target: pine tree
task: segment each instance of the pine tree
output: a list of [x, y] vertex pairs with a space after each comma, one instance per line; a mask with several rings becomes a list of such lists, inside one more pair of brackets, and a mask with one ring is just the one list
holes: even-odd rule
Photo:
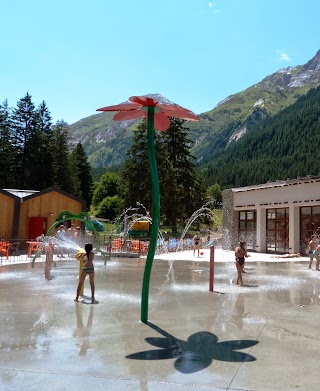
[[72, 194], [77, 195], [79, 194], [79, 183], [77, 182], [77, 178], [75, 174], [72, 170], [71, 158], [68, 145], [68, 124], [63, 121], [58, 121], [53, 128], [53, 132], [52, 143], [51, 148], [53, 156], [53, 184], [57, 186], [61, 189]]
[[53, 184], [52, 179], [53, 168], [52, 170], [52, 159], [53, 159], [51, 147], [50, 148], [53, 135], [51, 117], [45, 102], [43, 101], [36, 110], [35, 117], [35, 123], [34, 130], [31, 134], [28, 146], [28, 166], [30, 174], [29, 183], [28, 187], [40, 190], [50, 187]]
[[30, 177], [30, 173], [28, 170], [30, 167], [28, 163], [28, 149], [31, 143], [29, 143], [31, 136], [35, 129], [35, 107], [31, 100], [31, 96], [27, 92], [26, 96], [20, 99], [17, 104], [17, 108], [14, 108], [12, 117], [13, 123], [12, 127], [13, 143], [13, 147], [16, 151], [14, 169], [14, 178], [13, 182], [14, 186], [21, 189], [26, 188]]
[[174, 226], [178, 221], [182, 222], [189, 218], [192, 213], [203, 205], [205, 201], [205, 188], [200, 178], [197, 174], [195, 164], [191, 161], [195, 159], [190, 152], [191, 145], [191, 141], [187, 136], [188, 129], [185, 125], [185, 121], [180, 119], [173, 118], [169, 119], [171, 123], [169, 129], [162, 134], [168, 154], [169, 161], [173, 164], [175, 184], [179, 185], [172, 201], [175, 207], [171, 209], [171, 221]]
[[73, 167], [79, 186], [79, 196], [85, 200], [87, 204], [87, 208], [89, 209], [91, 202], [92, 198], [93, 184], [93, 180], [91, 168], [84, 150], [82, 144], [78, 143], [72, 152], [72, 157]]
[[122, 182], [124, 183], [125, 201], [127, 207], [135, 206], [138, 201], [143, 204], [147, 210], [151, 210], [151, 183], [149, 171], [147, 141], [147, 126], [145, 120], [137, 126], [137, 129], [133, 131], [133, 141], [131, 146], [126, 153], [128, 158], [125, 162], [125, 166], [122, 175]]
[[5, 100], [1, 106], [0, 104], [0, 151], [1, 159], [0, 182], [0, 188], [5, 188], [10, 187], [13, 180], [13, 170], [15, 157], [15, 153], [14, 149], [12, 145], [11, 128], [11, 110], [9, 109], [7, 100]]
[[[191, 161], [193, 156], [190, 153], [190, 142], [186, 136], [186, 128], [183, 127], [184, 121], [171, 119], [171, 125], [167, 132], [155, 132], [155, 146], [160, 188], [160, 198], [162, 223], [168, 225], [175, 227], [178, 223], [183, 223], [197, 209], [204, 204], [205, 190], [201, 182], [197, 177], [195, 167]], [[128, 158], [125, 163], [125, 167], [122, 174], [124, 183], [126, 184], [126, 206], [132, 206], [139, 202], [143, 204], [147, 210], [152, 210], [151, 199], [151, 183], [148, 160], [147, 143], [147, 129], [146, 122], [143, 121], [134, 132], [133, 144], [129, 149], [127, 153]]]

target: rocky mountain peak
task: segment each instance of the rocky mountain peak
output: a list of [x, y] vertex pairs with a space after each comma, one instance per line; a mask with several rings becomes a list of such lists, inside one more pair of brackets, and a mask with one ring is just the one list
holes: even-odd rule
[[288, 87], [301, 87], [305, 85], [305, 84], [312, 83], [318, 84], [320, 81], [320, 49], [313, 58], [300, 68], [296, 74], [292, 76], [290, 83], [288, 83]]
[[[138, 96], [142, 96], [154, 99], [156, 101], [161, 104], [168, 105], [176, 104], [166, 98], [162, 95], [158, 93], [148, 93], [150, 94], [140, 95]], [[130, 103], [129, 99], [128, 101], [124, 102], [125, 103]]]
[[[286, 67], [266, 77], [261, 81], [243, 91], [229, 96], [224, 99], [213, 109], [205, 113], [200, 114], [201, 122], [187, 124], [190, 130], [190, 140], [194, 141], [192, 152], [199, 162], [206, 157], [208, 161], [233, 142], [237, 141], [246, 133], [248, 129], [268, 116], [272, 116], [293, 103], [310, 89], [320, 84], [320, 49], [313, 58], [303, 65], [292, 67]], [[113, 121], [114, 113], [99, 113], [84, 119], [70, 126], [74, 142], [82, 142], [88, 154], [89, 160], [93, 167], [112, 167], [123, 163], [126, 151], [132, 141], [132, 132], [135, 120], [121, 121]], [[159, 93], [150, 93], [143, 96], [150, 97], [162, 104], [175, 104]]]
[[175, 104], [169, 100], [162, 95], [157, 93], [153, 94], [151, 94], [151, 93], [144, 96], [149, 97], [157, 101], [158, 103], [163, 104], [170, 105]]
[[302, 66], [301, 71], [302, 72], [306, 72], [311, 71], [316, 73], [320, 73], [320, 50], [318, 50], [315, 56], [304, 65]]
[[307, 84], [312, 83], [318, 84], [320, 81], [320, 49], [314, 57], [302, 66], [290, 67], [283, 68], [271, 75], [263, 79], [261, 83], [267, 87], [271, 85], [276, 86], [287, 89], [287, 88], [302, 87]]

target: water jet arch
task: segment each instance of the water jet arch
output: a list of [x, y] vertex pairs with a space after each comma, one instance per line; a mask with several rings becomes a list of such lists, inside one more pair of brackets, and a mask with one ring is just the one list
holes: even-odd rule
[[[100, 238], [99, 233], [95, 227], [93, 223], [91, 223], [90, 217], [88, 213], [86, 212], [81, 212], [78, 214], [73, 214], [72, 212], [68, 211], [63, 211], [61, 212], [60, 212], [55, 223], [52, 224], [48, 230], [45, 236], [45, 238], [49, 238], [50, 234], [55, 227], [66, 221], [72, 220], [76, 220], [81, 221], [85, 223], [91, 228], [95, 235], [96, 241], [95, 246], [98, 251], [102, 252], [100, 248]], [[43, 251], [43, 247], [41, 247], [39, 251], [34, 255], [32, 262], [32, 267], [34, 267], [34, 263], [37, 256]]]

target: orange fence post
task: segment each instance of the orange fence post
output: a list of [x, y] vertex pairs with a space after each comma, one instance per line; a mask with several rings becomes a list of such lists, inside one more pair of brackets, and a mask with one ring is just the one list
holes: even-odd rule
[[210, 272], [209, 287], [209, 291], [213, 292], [214, 288], [214, 246], [211, 246], [210, 249]]

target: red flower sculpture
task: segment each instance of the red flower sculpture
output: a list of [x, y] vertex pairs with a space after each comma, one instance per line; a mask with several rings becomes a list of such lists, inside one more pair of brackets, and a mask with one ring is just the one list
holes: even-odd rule
[[153, 260], [156, 248], [158, 232], [160, 221], [160, 193], [158, 175], [155, 155], [154, 142], [154, 128], [165, 132], [170, 126], [170, 119], [167, 117], [174, 117], [186, 120], [199, 121], [198, 117], [189, 110], [174, 104], [161, 104], [149, 97], [143, 96], [134, 96], [129, 98], [130, 103], [126, 103], [97, 109], [97, 111], [119, 111], [112, 119], [120, 121], [144, 117], [147, 121], [148, 158], [151, 176], [152, 190], [152, 221], [148, 251], [143, 279], [141, 305], [141, 322], [147, 322], [148, 318], [148, 299], [150, 278]]
[[166, 131], [170, 125], [170, 121], [168, 117], [173, 117], [187, 120], [196, 121], [200, 120], [196, 115], [189, 110], [174, 104], [161, 104], [151, 98], [143, 96], [134, 96], [129, 98], [130, 103], [125, 103], [117, 105], [104, 107], [96, 110], [99, 111], [119, 111], [115, 115], [113, 119], [119, 121], [141, 118], [144, 117], [147, 121], [148, 115], [148, 106], [154, 107], [154, 127], [161, 131]]

